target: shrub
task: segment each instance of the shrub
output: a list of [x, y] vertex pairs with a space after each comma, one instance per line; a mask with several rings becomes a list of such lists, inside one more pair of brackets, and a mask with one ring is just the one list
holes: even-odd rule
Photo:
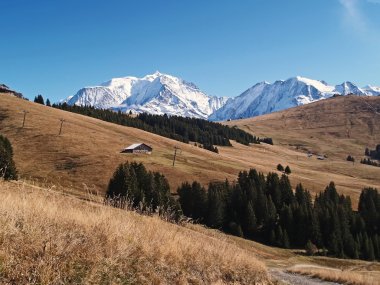
[[284, 171], [284, 167], [280, 164], [277, 165], [277, 170], [283, 172]]
[[285, 170], [284, 170], [286, 174], [289, 174], [287, 175], [291, 174], [291, 170], [289, 166], [286, 166]]

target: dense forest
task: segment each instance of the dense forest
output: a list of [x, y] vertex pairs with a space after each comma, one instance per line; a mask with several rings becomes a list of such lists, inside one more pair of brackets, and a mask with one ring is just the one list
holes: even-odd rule
[[186, 143], [193, 142], [200, 144], [206, 149], [217, 152], [217, 148], [213, 145], [224, 146], [231, 146], [230, 140], [235, 140], [241, 144], [258, 143], [263, 142], [273, 144], [272, 138], [257, 138], [246, 132], [235, 127], [230, 127], [217, 123], [201, 119], [180, 117], [180, 116], [155, 115], [144, 113], [139, 114], [135, 117], [129, 115], [121, 112], [115, 112], [111, 110], [103, 109], [97, 109], [93, 107], [83, 106], [71, 106], [64, 103], [62, 104], [53, 104], [53, 107], [64, 110], [92, 117], [106, 121], [126, 126], [138, 128], [150, 132]]
[[113, 206], [124, 207], [129, 206], [144, 212], [151, 212], [168, 213], [176, 221], [183, 215], [190, 218], [194, 221], [225, 232], [234, 235], [261, 242], [268, 245], [286, 248], [316, 248], [315, 253], [338, 257], [371, 260], [380, 259], [380, 195], [377, 189], [365, 188], [361, 193], [358, 206], [358, 211], [353, 211], [350, 196], [339, 195], [333, 182], [328, 185], [323, 192], [316, 195], [314, 202], [309, 191], [299, 184], [293, 192], [288, 176], [284, 174], [280, 177], [276, 172], [265, 175], [254, 170], [240, 172], [236, 182], [212, 182], [208, 185], [207, 189], [197, 182], [189, 183], [185, 182], [178, 189], [178, 201], [174, 200], [170, 195], [169, 185], [165, 177], [159, 173], [148, 172], [142, 164], [132, 163], [126, 163], [119, 166], [110, 180], [105, 200]]
[[357, 212], [353, 211], [350, 197], [338, 194], [333, 181], [328, 185], [325, 190], [316, 196], [313, 203], [310, 193], [300, 183], [293, 192], [288, 176], [284, 174], [280, 177], [275, 173], [270, 173], [266, 176], [252, 169], [248, 172], [241, 172], [236, 183], [222, 182], [213, 182], [209, 184], [207, 190], [196, 182], [183, 184], [178, 190], [179, 200], [183, 214], [191, 218], [195, 221], [231, 234], [258, 241], [269, 245], [287, 248], [305, 248], [306, 244], [313, 244], [325, 254], [343, 258], [359, 258], [369, 260], [380, 259], [380, 195], [376, 189], [367, 188], [362, 191]]

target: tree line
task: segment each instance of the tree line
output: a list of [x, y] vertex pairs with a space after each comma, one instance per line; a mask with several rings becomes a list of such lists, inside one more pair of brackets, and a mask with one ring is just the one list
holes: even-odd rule
[[[380, 161], [379, 163], [380, 157], [380, 144], [378, 144], [374, 150], [372, 150], [368, 148], [365, 149], [365, 156], [367, 156], [367, 158], [362, 159], [360, 162], [363, 164], [365, 164], [373, 166], [380, 167]], [[374, 160], [378, 160], [379, 161], [374, 161]]]
[[217, 123], [201, 119], [177, 116], [157, 115], [142, 113], [134, 117], [120, 111], [116, 112], [108, 109], [99, 109], [89, 106], [71, 106], [66, 103], [61, 104], [53, 104], [53, 107], [64, 110], [92, 117], [109, 122], [115, 123], [121, 125], [137, 128], [179, 141], [186, 143], [195, 142], [202, 145], [202, 147], [211, 151], [218, 152], [218, 149], [214, 146], [231, 146], [230, 140], [235, 140], [239, 143], [246, 145], [253, 143], [258, 143], [263, 142], [273, 144], [272, 138], [258, 138], [236, 127], [230, 127]]
[[198, 182], [189, 183], [185, 182], [177, 189], [178, 195], [178, 200], [173, 199], [170, 194], [170, 187], [165, 177], [161, 173], [147, 171], [142, 164], [133, 162], [122, 164], [118, 167], [110, 181], [106, 195], [106, 201], [112, 201], [111, 206], [124, 207], [129, 204], [133, 209], [137, 209], [147, 212], [155, 212], [164, 213], [170, 210], [170, 215], [177, 220], [183, 215], [197, 222], [230, 234], [253, 240], [266, 244], [286, 248], [307, 248], [308, 252], [316, 253], [318, 247], [319, 253], [342, 258], [349, 258], [371, 260], [380, 259], [380, 195], [377, 189], [365, 188], [361, 193], [358, 206], [358, 211], [353, 211], [350, 196], [339, 195], [333, 182], [328, 185], [323, 192], [316, 195], [314, 202], [309, 191], [298, 183], [294, 193], [288, 176], [284, 174], [280, 176], [276, 173], [269, 173], [265, 176], [254, 169], [240, 172], [236, 182], [231, 183], [227, 180], [223, 182], [211, 182], [206, 189]]
[[234, 235], [261, 242], [265, 244], [286, 248], [304, 248], [307, 244], [311, 244], [330, 256], [371, 260], [380, 259], [380, 195], [376, 189], [370, 188], [363, 189], [359, 202], [358, 211], [353, 211], [349, 196], [339, 195], [333, 182], [328, 185], [323, 192], [315, 196], [314, 203], [309, 191], [299, 183], [293, 193], [288, 176], [283, 174], [280, 178], [277, 173], [262, 174], [251, 168], [249, 172], [245, 171], [240, 172], [236, 183], [222, 182], [213, 182], [208, 185], [207, 190], [197, 182], [189, 183], [184, 183], [178, 188], [179, 200], [183, 214], [198, 222]]

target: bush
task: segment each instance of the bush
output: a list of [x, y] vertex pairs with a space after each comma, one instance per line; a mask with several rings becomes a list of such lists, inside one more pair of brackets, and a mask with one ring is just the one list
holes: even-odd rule
[[13, 160], [13, 150], [10, 141], [5, 137], [1, 135], [0, 136], [0, 177], [2, 177], [6, 180], [17, 180], [17, 172], [15, 164]]
[[318, 251], [318, 249], [309, 239], [305, 247], [305, 248], [307, 255], [313, 255], [317, 253]]
[[284, 171], [284, 167], [280, 164], [277, 165], [277, 170], [283, 172]]
[[291, 174], [291, 170], [289, 166], [286, 166], [285, 170], [284, 170], [286, 174], [289, 174], [287, 175]]
[[346, 160], [348, 161], [355, 162], [355, 158], [353, 156], [349, 155], [348, 156]]

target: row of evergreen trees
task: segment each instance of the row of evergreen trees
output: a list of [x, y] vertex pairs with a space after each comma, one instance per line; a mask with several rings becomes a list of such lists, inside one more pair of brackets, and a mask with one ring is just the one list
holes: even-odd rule
[[380, 144], [378, 144], [374, 150], [371, 150], [368, 148], [365, 149], [365, 155], [371, 158], [372, 159], [380, 160]]
[[260, 139], [236, 127], [230, 127], [217, 123], [201, 119], [179, 117], [181, 116], [154, 115], [145, 113], [139, 114], [135, 117], [126, 114], [119, 111], [115, 112], [111, 110], [103, 109], [98, 109], [88, 106], [71, 106], [64, 103], [62, 104], [53, 104], [53, 107], [72, 112], [77, 113], [110, 122], [126, 126], [138, 128], [150, 132], [186, 143], [195, 142], [202, 144], [204, 148], [216, 152], [218, 151], [213, 145], [224, 146], [231, 146], [230, 140], [235, 140], [240, 143], [247, 145], [250, 143], [259, 143], [261, 141], [273, 144], [272, 138], [264, 138]]
[[0, 178], [2, 178], [6, 180], [17, 180], [17, 172], [15, 164], [13, 158], [13, 149], [9, 140], [4, 136], [0, 134]]
[[[36, 96], [35, 95], [34, 102], [40, 104], [45, 105], [45, 101], [42, 95], [40, 94]], [[47, 99], [46, 102], [46, 106], [49, 106], [50, 108], [51, 104], [51, 103], [49, 99]]]
[[262, 242], [271, 245], [287, 248], [304, 248], [306, 244], [313, 244], [333, 256], [365, 259], [369, 260], [380, 259], [380, 195], [376, 189], [366, 188], [362, 192], [357, 213], [352, 210], [350, 197], [338, 194], [332, 181], [325, 190], [316, 196], [313, 203], [310, 193], [301, 184], [297, 185], [294, 194], [287, 174], [280, 177], [275, 173], [270, 173], [266, 176], [252, 169], [248, 172], [241, 172], [236, 183], [222, 182], [214, 182], [210, 183], [207, 190], [196, 182], [183, 184], [178, 190], [179, 200], [183, 214], [197, 221], [210, 227], [220, 229], [231, 234]]

